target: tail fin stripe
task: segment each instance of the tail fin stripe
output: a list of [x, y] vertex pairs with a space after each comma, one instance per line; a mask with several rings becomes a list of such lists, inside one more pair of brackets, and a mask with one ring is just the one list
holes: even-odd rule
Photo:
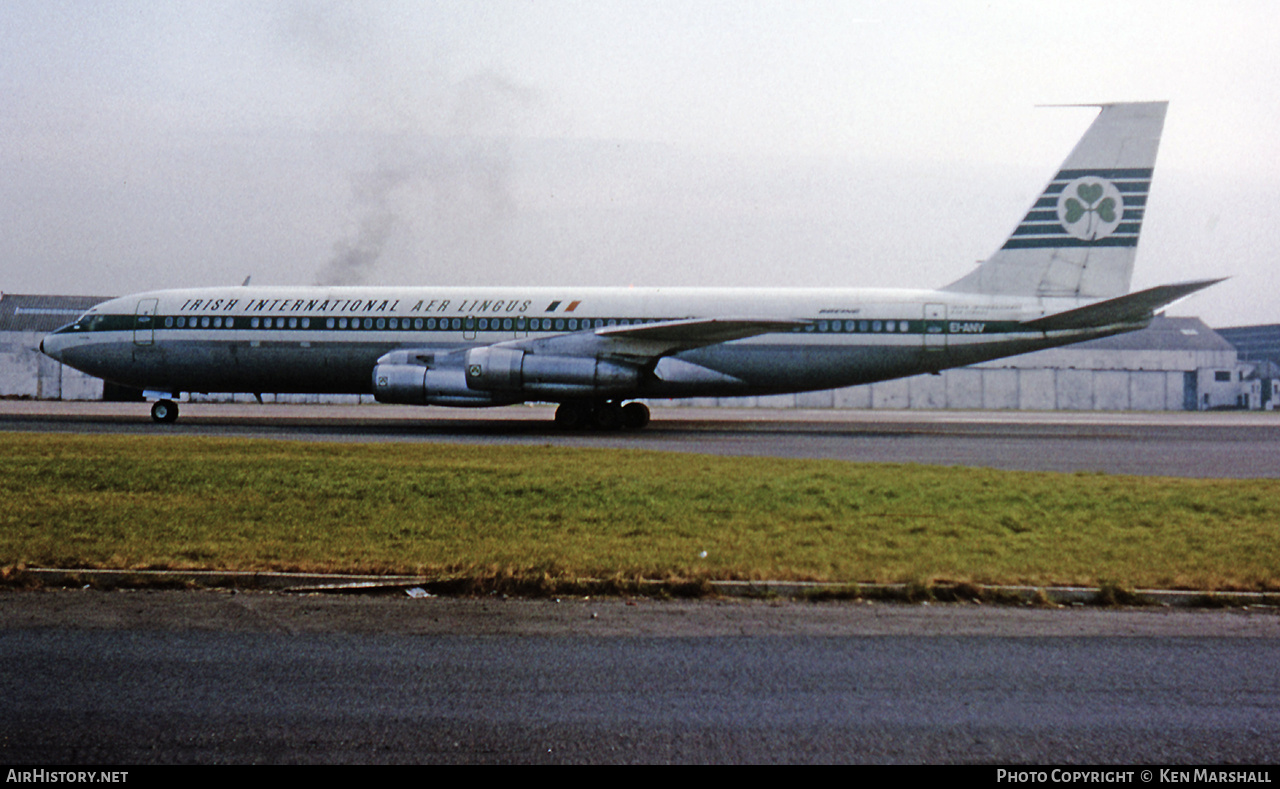
[[[1071, 238], [1063, 230], [1060, 224], [1056, 223], [1048, 224], [1029, 224], [1024, 222], [1013, 233], [1013, 237], [1034, 236], [1049, 238]], [[1140, 231], [1140, 221], [1138, 222], [1124, 222], [1120, 223], [1110, 237], [1123, 236], [1127, 234], [1137, 236]], [[1104, 239], [1095, 239], [1099, 241]]]
[[[1035, 210], [1026, 215], [1019, 227], [1038, 222], [1051, 223], [1056, 226], [1060, 227], [1056, 210]], [[1132, 200], [1138, 205], [1131, 205], [1130, 201], [1126, 198], [1126, 208], [1121, 219], [1128, 221], [1141, 221], [1145, 212], [1145, 196]]]
[[[1126, 193], [1145, 193], [1150, 190], [1151, 179], [1139, 179], [1119, 180], [1093, 174], [1079, 177], [1089, 177], [1104, 178], [1114, 184], [1119, 191]], [[1049, 184], [1043, 192], [1043, 196], [1060, 194], [1074, 179], [1062, 179], [1058, 178]]]
[[[1029, 215], [1013, 232], [1012, 236], [1043, 235], [1067, 235], [1057, 217], [1036, 221]], [[1141, 218], [1141, 212], [1125, 212], [1121, 217], [1121, 221], [1112, 232], [1112, 234], [1136, 233], [1140, 232]]]
[[1095, 177], [1111, 179], [1152, 179], [1154, 168], [1102, 169], [1090, 169], [1061, 170], [1054, 179], [1067, 181], [1082, 177]]
[[[1143, 183], [1124, 184], [1112, 182], [1117, 187], [1117, 191], [1124, 193], [1127, 205], [1131, 195], [1135, 201], [1140, 200], [1145, 201], [1150, 186], [1149, 182]], [[1033, 209], [1039, 209], [1056, 208], [1059, 196], [1068, 184], [1062, 183], [1046, 189], [1042, 194], [1043, 196], [1033, 205]]]
[[1120, 237], [1112, 236], [1091, 241], [1081, 240], [1068, 236], [1062, 237], [1009, 240], [1002, 248], [1008, 250], [1017, 249], [1078, 247], [1087, 248], [1110, 247], [1136, 247], [1138, 243], [1138, 237]]

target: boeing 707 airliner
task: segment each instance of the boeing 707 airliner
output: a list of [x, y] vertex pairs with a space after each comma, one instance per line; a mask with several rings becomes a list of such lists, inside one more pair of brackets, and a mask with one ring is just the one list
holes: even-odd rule
[[973, 271], [938, 290], [832, 289], [493, 287], [232, 287], [151, 291], [106, 301], [42, 340], [43, 353], [91, 375], [146, 391], [156, 421], [173, 422], [182, 392], [371, 393], [383, 403], [486, 407], [533, 401], [558, 403], [555, 420], [563, 427], [644, 428], [650, 412], [641, 399], [764, 395], [836, 388], [925, 373], [1144, 328], [1158, 309], [1221, 280], [1199, 280], [1128, 292], [1167, 104], [1148, 102], [1107, 104], [1003, 246]]

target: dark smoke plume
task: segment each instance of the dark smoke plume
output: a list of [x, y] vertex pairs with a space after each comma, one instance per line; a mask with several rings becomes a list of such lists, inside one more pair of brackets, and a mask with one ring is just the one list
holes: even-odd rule
[[315, 284], [325, 286], [363, 285], [377, 263], [388, 240], [400, 221], [392, 206], [393, 190], [408, 179], [406, 175], [383, 170], [357, 184], [357, 201], [360, 207], [354, 235], [335, 242], [332, 256], [318, 276]]

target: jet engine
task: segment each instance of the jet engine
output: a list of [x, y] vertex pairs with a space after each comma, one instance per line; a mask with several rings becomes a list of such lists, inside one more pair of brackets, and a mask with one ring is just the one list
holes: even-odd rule
[[522, 398], [471, 389], [467, 384], [464, 369], [457, 364], [436, 366], [434, 358], [429, 352], [402, 350], [386, 354], [379, 359], [373, 370], [374, 395], [379, 402], [401, 404], [465, 407], [483, 407], [520, 402]]
[[379, 358], [373, 372], [374, 395], [378, 402], [475, 407], [509, 404], [531, 399], [558, 401], [570, 399], [625, 397], [637, 389], [642, 372], [637, 366], [595, 358], [531, 354], [518, 349], [482, 347], [469, 350], [464, 355], [439, 358], [428, 351], [400, 350], [391, 352]]
[[481, 346], [465, 353], [465, 378], [467, 386], [477, 393], [486, 392], [498, 396], [504, 393], [519, 393], [527, 398], [544, 398], [550, 400], [578, 398], [623, 397], [635, 391], [641, 379], [641, 369], [629, 364], [588, 357], [533, 354], [517, 349]]

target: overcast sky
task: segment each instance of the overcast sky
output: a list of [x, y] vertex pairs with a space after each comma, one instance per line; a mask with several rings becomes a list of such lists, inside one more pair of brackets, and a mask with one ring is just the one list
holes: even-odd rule
[[0, 24], [0, 291], [112, 295], [155, 288], [255, 283], [799, 286], [941, 286], [963, 275], [1002, 243], [1094, 116], [1093, 109], [1036, 109], [1037, 104], [1169, 99], [1170, 107], [1136, 266], [1134, 288], [1215, 275], [1233, 279], [1173, 308], [1218, 326], [1279, 322], [1280, 196], [1280, 2], [1066, 2], [644, 1], [271, 2], [2, 0]]

